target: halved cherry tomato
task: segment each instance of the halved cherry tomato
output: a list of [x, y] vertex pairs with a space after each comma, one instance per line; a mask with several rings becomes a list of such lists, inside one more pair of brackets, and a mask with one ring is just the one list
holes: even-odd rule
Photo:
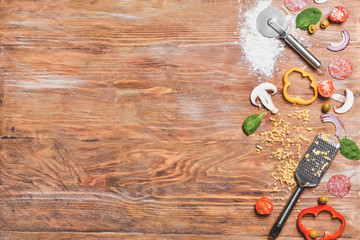
[[266, 198], [267, 197], [263, 197], [259, 199], [258, 199], [256, 203], [256, 209], [257, 213], [262, 214], [260, 215], [265, 215], [270, 214], [273, 210], [273, 204], [270, 199]]
[[346, 21], [349, 16], [349, 12], [347, 8], [340, 6], [335, 6], [329, 13], [329, 19], [333, 22], [342, 22]]
[[335, 90], [334, 85], [333, 87], [333, 82], [330, 80], [324, 80], [318, 84], [318, 91], [320, 95], [326, 98], [330, 97], [334, 94]]

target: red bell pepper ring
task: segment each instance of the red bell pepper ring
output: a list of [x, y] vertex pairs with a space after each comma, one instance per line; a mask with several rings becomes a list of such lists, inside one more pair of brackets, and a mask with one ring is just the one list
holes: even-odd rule
[[345, 226], [345, 220], [343, 216], [333, 208], [331, 206], [327, 205], [319, 205], [317, 206], [305, 209], [300, 212], [298, 216], [297, 223], [300, 230], [304, 235], [307, 240], [313, 240], [310, 236], [312, 229], [304, 227], [301, 222], [302, 217], [307, 214], [312, 214], [316, 216], [322, 211], [327, 211], [331, 213], [332, 214], [332, 218], [336, 218], [340, 219], [342, 223], [340, 228], [336, 233], [330, 234], [330, 233], [326, 231], [324, 237], [317, 240], [332, 240], [336, 239], [341, 235], [344, 230]]

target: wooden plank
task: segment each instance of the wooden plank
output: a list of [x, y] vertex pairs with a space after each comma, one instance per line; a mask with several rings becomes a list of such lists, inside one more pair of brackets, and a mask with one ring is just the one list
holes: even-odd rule
[[[259, 79], [249, 70], [239, 38], [239, 32], [245, 21], [244, 12], [256, 5], [255, 1], [124, 1], [109, 0], [85, 1], [14, 1], [4, 0], [0, 6], [0, 161], [0, 223], [2, 239], [175, 239], [182, 240], [225, 239], [265, 239], [290, 193], [284, 186], [279, 192], [272, 192], [274, 180], [271, 176], [280, 162], [270, 156], [280, 146], [273, 144], [257, 154], [255, 146], [264, 140], [258, 133], [272, 130], [271, 117], [285, 120], [300, 127], [302, 122], [295, 117], [286, 117], [294, 112], [294, 107], [282, 98], [282, 75], [291, 66], [305, 66], [301, 58], [287, 47], [277, 62], [273, 77]], [[357, 5], [356, 1], [343, 0], [336, 3], [351, 8], [351, 17], [343, 24], [333, 24], [311, 36], [304, 32], [299, 33], [311, 46], [310, 50], [327, 66], [334, 57], [339, 55], [351, 59], [355, 70], [348, 80], [334, 81], [338, 94], [348, 87], [355, 93], [355, 103], [350, 111], [340, 116], [348, 130], [348, 137], [360, 143], [359, 116], [359, 40]], [[301, 238], [295, 219], [299, 210], [316, 205], [316, 197], [328, 194], [326, 184], [331, 175], [342, 173], [351, 178], [352, 189], [345, 198], [330, 197], [330, 204], [345, 216], [347, 225], [341, 239], [360, 237], [359, 220], [359, 190], [360, 182], [358, 162], [347, 160], [339, 154], [318, 187], [304, 192], [278, 239], [292, 240]], [[246, 116], [262, 111], [249, 103], [250, 90], [262, 81], [272, 82], [280, 90], [272, 99], [282, 115], [278, 116], [266, 114], [256, 134], [246, 137], [240, 127]], [[313, 129], [305, 136], [311, 139], [319, 132], [333, 134], [334, 127], [319, 120], [320, 108], [325, 99], [320, 98], [314, 103], [304, 108], [310, 110], [311, 121], [307, 126]], [[270, 215], [262, 218], [254, 213], [254, 202], [263, 195], [272, 198], [276, 210]], [[336, 53], [326, 50], [327, 42], [338, 41], [343, 27], [351, 33], [351, 44], [342, 52]], [[339, 222], [324, 214], [317, 219], [328, 224], [321, 226], [312, 219], [306, 219], [306, 223], [317, 228], [321, 232], [338, 228]], [[304, 97], [310, 97], [303, 81], [295, 79], [293, 92]], [[334, 5], [330, 2], [320, 5], [308, 0], [307, 7], [320, 7], [324, 14]], [[329, 74], [320, 75], [306, 67], [319, 81], [332, 78]], [[310, 143], [299, 140], [302, 155]], [[283, 1], [277, 0], [271, 4], [278, 7], [283, 6]], [[289, 137], [296, 138], [296, 132], [292, 131]]]
[[[160, 142], [150, 143], [141, 141], [137, 142], [122, 143], [115, 140], [91, 142], [72, 140], [47, 140], [46, 141], [9, 139], [5, 142], [13, 141], [18, 143], [7, 143], [3, 146], [7, 153], [2, 156], [2, 168], [8, 170], [2, 175], [3, 195], [2, 217], [5, 231], [63, 231], [130, 232], [188, 234], [212, 234], [219, 235], [225, 233], [232, 235], [242, 234], [256, 236], [260, 233], [268, 232], [281, 209], [284, 201], [278, 200], [274, 201], [276, 211], [270, 217], [260, 219], [254, 212], [253, 205], [257, 198], [265, 195], [270, 196], [273, 180], [269, 173], [269, 165], [260, 166], [265, 154], [258, 156], [253, 153], [252, 143], [235, 141], [187, 142]], [[330, 201], [335, 208], [339, 208], [347, 220], [347, 230], [356, 231], [356, 218], [358, 185], [356, 184], [346, 198], [347, 206], [330, 196]], [[299, 236], [295, 222], [298, 210], [314, 204], [314, 193], [310, 190], [305, 192], [290, 217], [288, 225], [284, 230], [283, 236]], [[322, 195], [326, 188], [326, 180], [315, 189], [316, 195]], [[289, 197], [285, 189], [274, 195]], [[349, 167], [341, 162], [337, 162], [338, 167]], [[353, 178], [357, 178], [357, 173], [352, 172]], [[338, 171], [332, 167], [331, 172]]]
[[[81, 239], [87, 239], [91, 240], [96, 239], [117, 239], [140, 240], [210, 240], [219, 240], [234, 240], [239, 239], [239, 236], [219, 235], [206, 235], [186, 234], [182, 235], [176, 234], [153, 234], [131, 233], [124, 234], [120, 233], [89, 233], [67, 232], [56, 233], [52, 232], [31, 233], [27, 232], [6, 232], [3, 236], [10, 240], [14, 240], [19, 239], [24, 240], [45, 239], [43, 240], [54, 239], [64, 240], [67, 239], [72, 239], [76, 240]], [[241, 236], [241, 238], [245, 240], [249, 240], [254, 239], [254, 236]], [[297, 240], [298, 238], [287, 237], [288, 240]], [[265, 236], [258, 235], [257, 237], [265, 239]]]

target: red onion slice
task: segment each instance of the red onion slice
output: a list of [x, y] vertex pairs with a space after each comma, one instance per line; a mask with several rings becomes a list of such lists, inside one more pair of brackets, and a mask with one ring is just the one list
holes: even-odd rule
[[325, 118], [322, 118], [322, 122], [326, 123], [329, 122], [334, 124], [335, 126], [336, 133], [335, 134], [336, 137], [340, 137], [341, 133], [341, 128], [340, 124], [339, 124], [331, 118], [327, 117], [323, 117]]
[[330, 43], [328, 47], [327, 48], [328, 50], [336, 52], [345, 49], [348, 45], [350, 41], [350, 36], [347, 30], [345, 29], [344, 29], [341, 34], [342, 34], [342, 41], [339, 43]]
[[343, 128], [345, 133], [345, 137], [347, 136], [347, 132], [345, 126], [341, 120], [335, 116], [329, 113], [321, 115], [322, 121], [322, 122], [327, 123], [325, 122], [330, 122], [334, 124], [335, 126], [336, 131], [335, 136], [339, 138], [341, 134], [341, 127]]

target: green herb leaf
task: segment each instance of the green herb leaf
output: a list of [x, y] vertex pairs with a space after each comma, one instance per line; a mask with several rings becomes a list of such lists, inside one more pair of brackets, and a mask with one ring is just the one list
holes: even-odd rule
[[360, 150], [356, 143], [350, 139], [346, 138], [339, 138], [339, 139], [341, 146], [340, 150], [342, 155], [346, 158], [352, 160], [359, 160], [360, 158]]
[[255, 132], [260, 125], [262, 120], [262, 117], [265, 112], [264, 112], [260, 114], [256, 114], [248, 116], [243, 123], [242, 128], [246, 135], [249, 135]]
[[322, 13], [319, 9], [315, 8], [307, 8], [298, 14], [296, 18], [296, 28], [301, 28], [299, 29], [307, 30], [309, 26], [310, 25], [314, 24], [315, 25], [320, 19], [322, 15]]

